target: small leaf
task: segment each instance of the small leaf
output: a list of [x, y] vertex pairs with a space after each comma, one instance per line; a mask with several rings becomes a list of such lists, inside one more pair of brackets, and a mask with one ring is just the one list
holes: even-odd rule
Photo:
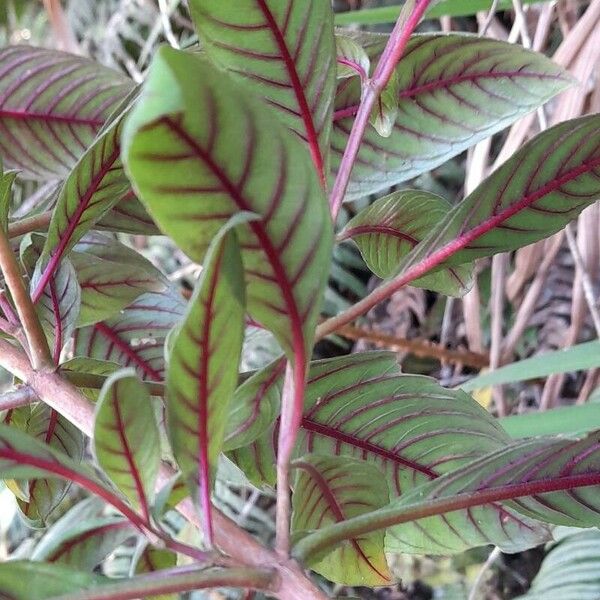
[[138, 379], [132, 369], [115, 373], [109, 377], [102, 389], [97, 406], [94, 428], [94, 449], [96, 458], [100, 466], [120, 490], [131, 502], [134, 507], [140, 509], [145, 519], [149, 520], [149, 506], [152, 501], [156, 479], [160, 463], [160, 439], [153, 406], [147, 389]]
[[87, 519], [76, 523], [67, 531], [63, 531], [61, 536], [49, 535], [50, 531], [36, 549], [31, 558], [49, 563], [59, 563], [83, 571], [92, 571], [101, 563], [119, 546], [138, 533], [129, 521], [121, 517], [110, 516]]
[[[378, 277], [385, 278], [394, 275], [405, 256], [430, 233], [432, 228], [442, 220], [452, 208], [446, 200], [429, 192], [412, 190], [395, 192], [376, 201], [351, 219], [338, 237], [339, 240], [352, 239], [356, 242], [367, 265]], [[472, 283], [472, 266], [467, 264], [431, 274], [411, 282], [411, 285], [428, 289], [449, 295], [460, 295], [468, 291]]]
[[208, 56], [234, 76], [243, 80], [246, 85], [267, 103], [272, 114], [277, 116], [299, 138], [307, 143], [315, 167], [322, 181], [325, 177], [335, 84], [335, 45], [333, 31], [333, 12], [329, 0], [313, 0], [308, 11], [304, 0], [256, 0], [240, 11], [235, 5], [217, 0], [190, 0], [190, 10]]
[[436, 264], [437, 268], [462, 264], [476, 258], [513, 250], [549, 236], [562, 228], [578, 215], [584, 208], [600, 198], [600, 148], [596, 134], [600, 126], [600, 115], [592, 115], [564, 122], [543, 132], [528, 143], [484, 181], [466, 198], [449, 212], [430, 233], [406, 258], [399, 271], [405, 273], [416, 265]]
[[44, 600], [61, 595], [79, 592], [83, 589], [92, 589], [108, 581], [107, 579], [95, 574], [75, 571], [70, 567], [39, 562], [34, 562], [22, 560], [10, 560], [0, 564], [0, 597], [10, 600]]
[[78, 326], [92, 325], [97, 322], [102, 321], [113, 316], [130, 304], [143, 293], [152, 291], [159, 292], [165, 288], [164, 283], [148, 273], [140, 270], [139, 266], [132, 264], [119, 263], [102, 259], [86, 253], [73, 252], [69, 258], [77, 274], [77, 278], [81, 287], [81, 307], [78, 320]]
[[231, 231], [216, 238], [207, 255], [201, 275], [197, 283], [183, 323], [173, 343], [167, 381], [168, 432], [174, 456], [187, 482], [193, 499], [201, 505], [205, 534], [212, 543], [212, 530], [210, 492], [216, 462], [222, 448], [230, 401], [236, 386], [243, 338], [245, 306], [243, 267], [235, 233]]
[[12, 186], [19, 171], [3, 171], [1, 157], [0, 158], [0, 226], [5, 233], [8, 229], [8, 220], [12, 195]]
[[185, 310], [185, 304], [179, 292], [171, 286], [162, 292], [145, 292], [117, 316], [94, 325], [75, 330], [74, 356], [87, 357], [117, 363], [124, 367], [133, 367], [143, 379], [154, 381], [163, 381], [165, 368], [164, 353], [164, 343], [169, 332], [181, 319]]
[[[246, 276], [248, 309], [251, 317], [272, 331], [290, 358], [294, 358], [297, 374], [302, 380], [312, 343], [328, 269], [331, 247], [331, 221], [325, 197], [306, 153], [295, 137], [276, 121], [262, 103], [255, 102], [243, 86], [234, 83], [200, 57], [163, 46], [156, 55], [140, 99], [127, 121], [124, 133], [124, 154], [128, 169], [142, 200], [161, 228], [195, 261], [201, 262], [212, 238], [231, 217], [252, 212], [258, 217], [238, 229]], [[267, 169], [262, 168], [258, 156], [274, 156], [274, 163]], [[231, 143], [232, 139], [249, 141], [242, 149]]]
[[337, 64], [337, 79], [344, 79], [359, 76], [363, 83], [369, 77], [370, 69], [370, 59], [366, 52], [358, 42], [351, 37], [345, 35], [337, 34], [335, 37], [336, 44]]
[[133, 82], [118, 72], [104, 67], [95, 61], [58, 51], [24, 45], [0, 48], [0, 127], [2, 131], [0, 138], [0, 154], [8, 166], [22, 170], [24, 175], [37, 179], [58, 179], [67, 176], [80, 157], [91, 144], [107, 118], [133, 88]]
[[[382, 473], [373, 465], [357, 459], [309, 455], [294, 461], [293, 466], [297, 471], [292, 498], [293, 511], [292, 520], [292, 530], [298, 534], [311, 531], [380, 508], [388, 503], [388, 488]], [[347, 542], [318, 563], [310, 565], [313, 570], [336, 583], [352, 586], [377, 586], [389, 584], [390, 576], [384, 551], [384, 532], [378, 531]]]
[[[573, 81], [566, 72], [544, 56], [524, 49], [520, 46], [487, 38], [458, 34], [435, 34], [413, 35], [396, 69], [400, 88], [398, 114], [391, 136], [385, 138], [369, 128], [366, 132], [353, 169], [346, 199], [350, 200], [380, 191], [435, 168], [480, 141], [503, 129], [569, 86]], [[344, 80], [339, 84], [336, 96], [331, 144], [333, 174], [337, 172], [361, 97], [361, 86], [357, 80]], [[377, 62], [388, 37], [375, 34], [351, 34], [366, 51], [372, 63]]]
[[387, 138], [392, 134], [397, 117], [399, 108], [399, 79], [395, 71], [389, 81], [378, 97], [370, 117], [370, 122], [380, 136]]
[[[83, 460], [84, 446], [84, 438], [82, 433], [61, 415], [43, 403], [39, 403], [32, 410], [25, 427], [25, 432], [49, 447], [57, 449], [70, 457], [75, 463], [79, 463]], [[71, 484], [68, 480], [33, 478], [27, 484], [27, 501], [18, 501], [21, 510], [28, 520], [35, 524], [45, 524], [50, 516], [67, 494]]]

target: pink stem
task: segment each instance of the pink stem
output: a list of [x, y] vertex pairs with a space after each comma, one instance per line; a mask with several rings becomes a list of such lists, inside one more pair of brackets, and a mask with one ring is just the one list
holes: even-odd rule
[[405, 22], [402, 13], [397, 22], [379, 61], [372, 78], [365, 83], [365, 92], [362, 99], [341, 161], [340, 166], [330, 197], [330, 208], [334, 223], [338, 214], [348, 187], [351, 172], [359, 150], [374, 105], [382, 91], [388, 83], [402, 55], [411, 36], [432, 0], [418, 0], [417, 4]]

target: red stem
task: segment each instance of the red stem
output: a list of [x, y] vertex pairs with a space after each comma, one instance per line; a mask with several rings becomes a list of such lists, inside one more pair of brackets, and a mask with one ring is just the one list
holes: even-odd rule
[[432, 0], [418, 0], [417, 4], [405, 23], [402, 12], [399, 18], [378, 63], [372, 78], [365, 83], [365, 92], [357, 113], [330, 197], [330, 207], [333, 220], [337, 217], [346, 193], [352, 169], [360, 148], [361, 143], [374, 105], [391, 77], [398, 62], [402, 56], [409, 40], [429, 5]]

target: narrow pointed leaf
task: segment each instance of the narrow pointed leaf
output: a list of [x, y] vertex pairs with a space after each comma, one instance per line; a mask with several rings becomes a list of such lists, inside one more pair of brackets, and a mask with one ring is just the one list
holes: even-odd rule
[[14, 46], [0, 49], [0, 154], [7, 166], [18, 168], [27, 176], [38, 179], [64, 178], [90, 145], [107, 118], [133, 87], [133, 82], [116, 71], [103, 67], [94, 61], [58, 51], [28, 46]]
[[[77, 463], [82, 462], [84, 450], [84, 438], [82, 433], [73, 425], [54, 410], [41, 403], [34, 407], [26, 423], [25, 432], [42, 443], [63, 453]], [[27, 519], [34, 523], [45, 524], [48, 518], [64, 498], [71, 485], [68, 480], [37, 478], [33, 478], [27, 484], [27, 502], [18, 501], [20, 507]]]
[[597, 527], [600, 523], [600, 432], [595, 432], [580, 440], [551, 439], [529, 440], [509, 445], [420, 487], [365, 517], [358, 517], [306, 537], [297, 545], [297, 555], [302, 556], [320, 552], [340, 541], [378, 529], [387, 528], [386, 547], [390, 552], [405, 546], [406, 541], [425, 535], [447, 539], [448, 523], [456, 526], [466, 521], [464, 513], [469, 510], [476, 517], [482, 543], [496, 543], [496, 537], [502, 533], [496, 525], [478, 511], [493, 502], [501, 502], [527, 516], [547, 523], [581, 527]]
[[[385, 473], [392, 495], [398, 495], [499, 447], [508, 442], [509, 438], [488, 413], [467, 395], [443, 388], [426, 376], [400, 375], [394, 354], [385, 352], [370, 352], [311, 363], [305, 399], [304, 411], [296, 456], [301, 456], [307, 452], [328, 455], [350, 456], [373, 462]], [[274, 484], [277, 422], [249, 447], [235, 449], [231, 454], [254, 484]]]
[[[272, 331], [288, 355], [304, 368], [312, 341], [331, 248], [331, 223], [326, 201], [309, 158], [292, 134], [271, 118], [265, 107], [248, 96], [244, 86], [236, 85], [200, 57], [163, 47], [157, 54], [140, 100], [127, 122], [124, 134], [125, 155], [128, 169], [142, 200], [161, 228], [194, 260], [201, 261], [212, 237], [232, 216], [250, 212], [260, 217], [238, 228], [246, 275], [248, 309], [252, 318]], [[274, 161], [266, 170], [259, 156], [274, 156]], [[242, 149], [233, 140], [246, 140]]]
[[17, 171], [3, 171], [1, 157], [0, 155], [0, 226], [5, 233], [8, 229], [8, 220], [10, 209], [12, 186], [18, 173]]
[[165, 287], [164, 283], [151, 275], [143, 271], [136, 264], [119, 263], [99, 258], [91, 254], [85, 253], [73, 252], [70, 257], [70, 261], [76, 272], [81, 289], [81, 304], [78, 321], [79, 326], [90, 325], [111, 317], [130, 304], [144, 292], [161, 292]]
[[[399, 82], [399, 107], [394, 129], [389, 137], [383, 138], [372, 130], [367, 130], [352, 174], [347, 198], [352, 199], [382, 190], [435, 168], [479, 141], [503, 129], [525, 114], [535, 109], [572, 83], [568, 74], [544, 56], [505, 42], [461, 34], [425, 34], [412, 37], [396, 70]], [[345, 80], [338, 85], [332, 136], [332, 166], [335, 174], [339, 165], [360, 99], [360, 83], [356, 80]], [[363, 34], [359, 39], [374, 63], [383, 49], [387, 37]]]
[[370, 117], [371, 124], [379, 135], [386, 138], [392, 134], [399, 110], [399, 79], [395, 71], [390, 78], [389, 82], [378, 97]]
[[0, 597], [12, 600], [43, 600], [60, 595], [80, 592], [83, 589], [92, 589], [109, 580], [98, 575], [76, 571], [67, 566], [20, 560], [12, 560], [0, 563]]
[[122, 517], [108, 516], [85, 520], [76, 524], [62, 537], [53, 537], [47, 542], [40, 543], [33, 555], [34, 559], [46, 562], [63, 564], [75, 569], [86, 571], [93, 571], [112, 552], [120, 545], [138, 533], [131, 523]]
[[42, 282], [33, 297], [36, 301], [45, 279], [55, 271], [62, 260], [82, 236], [130, 190], [130, 184], [121, 165], [119, 140], [122, 120], [120, 116], [110, 125], [82, 157], [65, 182], [59, 194], [48, 230], [44, 253], [47, 259]]
[[335, 81], [335, 45], [333, 31], [333, 15], [329, 0], [313, 0], [309, 11], [304, 0], [252, 0], [241, 12], [236, 6], [216, 0], [191, 0], [190, 7], [195, 23], [209, 57], [234, 75], [240, 77], [256, 94], [264, 99], [273, 113], [278, 115], [285, 125], [308, 144], [314, 165], [323, 181], [328, 154]]
[[245, 306], [244, 275], [240, 252], [235, 233], [229, 231], [216, 239], [208, 253], [183, 323], [174, 340], [171, 354], [167, 381], [169, 437], [175, 458], [187, 482], [192, 496], [201, 506], [204, 519], [205, 534], [212, 541], [212, 530], [210, 493], [216, 463], [223, 443], [230, 401], [236, 386], [243, 339]]
[[165, 369], [164, 352], [164, 343], [169, 332], [181, 319], [185, 310], [185, 304], [177, 290], [169, 287], [163, 292], [149, 292], [144, 294], [113, 318], [88, 327], [77, 329], [74, 336], [75, 341], [74, 356], [87, 357], [117, 363], [124, 367], [133, 367], [143, 379], [151, 381], [163, 381]]
[[[396, 273], [403, 259], [451, 210], [451, 205], [444, 199], [426, 191], [406, 190], [393, 193], [378, 200], [352, 218], [337, 238], [341, 240], [352, 239], [356, 242], [367, 265], [378, 277], [387, 278]], [[460, 295], [470, 288], [472, 280], [472, 267], [468, 264], [449, 268], [414, 281], [410, 284], [450, 295]]]
[[141, 383], [132, 370], [126, 370], [111, 375], [103, 387], [98, 401], [94, 426], [94, 449], [96, 458], [100, 466], [136, 509], [140, 509], [145, 518], [148, 519], [161, 457], [160, 452], [160, 438], [153, 407], [147, 388]]
[[403, 272], [425, 261], [440, 266], [461, 264], [480, 257], [513, 250], [549, 236], [562, 228], [578, 215], [584, 208], [600, 198], [600, 145], [597, 134], [600, 127], [600, 115], [591, 115], [559, 124], [535, 137], [489, 177], [447, 215], [433, 230], [427, 238], [408, 255], [399, 271]]
[[[292, 498], [293, 513], [292, 518], [292, 530], [298, 534], [318, 529], [380, 508], [388, 503], [388, 488], [384, 477], [374, 465], [355, 459], [309, 455], [294, 461], [294, 467], [297, 471]], [[316, 564], [310, 564], [311, 568], [331, 581], [344, 585], [377, 586], [389, 584], [391, 578], [384, 551], [384, 532], [378, 531], [347, 542]]]

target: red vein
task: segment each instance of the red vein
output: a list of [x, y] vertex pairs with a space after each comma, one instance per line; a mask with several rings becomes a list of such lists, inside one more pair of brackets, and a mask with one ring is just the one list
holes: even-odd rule
[[419, 242], [415, 238], [393, 227], [384, 225], [372, 224], [365, 224], [351, 227], [342, 231], [338, 237], [338, 241], [340, 241], [351, 238], [358, 235], [364, 235], [378, 233], [398, 238], [408, 242], [414, 246]]
[[100, 119], [88, 118], [75, 116], [44, 113], [38, 113], [26, 111], [0, 108], [0, 118], [5, 118], [17, 120], [39, 120], [50, 123], [54, 122], [61, 123], [65, 123], [71, 125], [84, 125], [99, 128], [104, 124], [104, 120]]
[[325, 186], [326, 180], [324, 170], [324, 164], [319, 145], [318, 138], [308, 103], [293, 59], [288, 48], [282, 32], [279, 28], [276, 21], [265, 0], [256, 0], [256, 1], [266, 20], [271, 31], [287, 70], [294, 93], [298, 102], [303, 122], [306, 130], [309, 147], [312, 159], [320, 179], [322, 185]]

